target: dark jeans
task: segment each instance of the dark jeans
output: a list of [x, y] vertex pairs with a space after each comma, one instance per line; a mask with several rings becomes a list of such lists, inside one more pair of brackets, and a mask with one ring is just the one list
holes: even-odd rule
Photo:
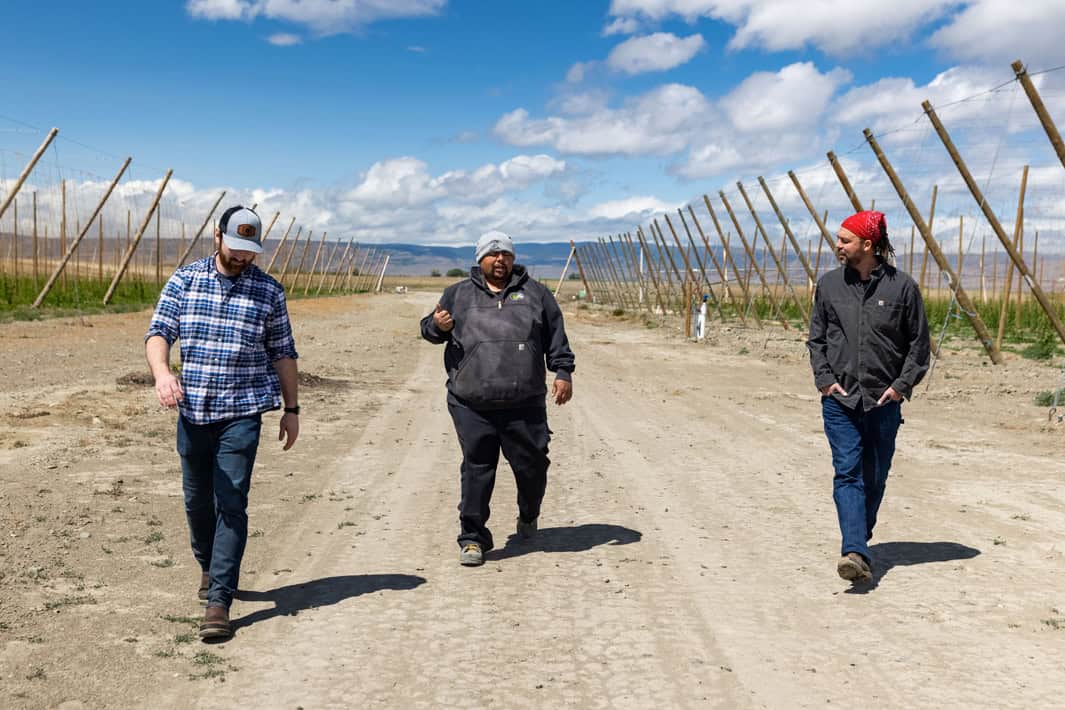
[[246, 513], [251, 476], [260, 436], [261, 414], [202, 425], [193, 424], [179, 414], [177, 429], [177, 451], [181, 458], [184, 497], [192, 550], [203, 571], [209, 573], [208, 606], [229, 607], [238, 587], [240, 566], [248, 535], [248, 518]]
[[485, 552], [493, 547], [492, 536], [486, 525], [490, 515], [490, 501], [494, 486], [500, 450], [510, 464], [516, 480], [518, 512], [524, 521], [529, 522], [539, 517], [547, 481], [547, 472], [550, 462], [547, 454], [551, 433], [548, 427], [545, 407], [529, 407], [501, 410], [475, 410], [449, 400], [448, 408], [453, 420], [463, 455], [461, 470], [461, 496], [459, 506], [460, 533], [457, 540], [460, 546], [470, 542], [480, 543]]
[[868, 411], [850, 409], [831, 397], [822, 397], [822, 410], [825, 432], [831, 448], [834, 471], [833, 495], [837, 511], [842, 538], [841, 555], [856, 551], [868, 560], [870, 555], [867, 543], [873, 532], [895, 448], [896, 435], [901, 421], [901, 402], [889, 402]]

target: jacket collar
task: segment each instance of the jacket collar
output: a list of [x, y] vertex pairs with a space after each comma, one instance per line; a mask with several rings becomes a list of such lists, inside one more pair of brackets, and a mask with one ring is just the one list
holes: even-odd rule
[[[523, 285], [528, 278], [527, 270], [522, 264], [514, 264], [508, 283], [501, 293], [505, 293], [518, 288]], [[481, 289], [494, 295], [486, 282], [482, 271], [479, 265], [475, 265], [471, 267], [470, 276], [471, 281]]]

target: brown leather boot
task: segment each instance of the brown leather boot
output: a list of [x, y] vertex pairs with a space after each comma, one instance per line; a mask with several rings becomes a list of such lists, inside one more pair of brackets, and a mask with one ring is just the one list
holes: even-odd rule
[[202, 605], [206, 605], [208, 597], [208, 593], [210, 580], [209, 574], [204, 571], [201, 575], [200, 585], [198, 591], [198, 597], [199, 601]]
[[215, 606], [208, 606], [205, 611], [204, 619], [199, 628], [199, 635], [202, 640], [214, 640], [227, 638], [232, 636], [232, 630], [230, 624], [228, 610], [227, 608]]

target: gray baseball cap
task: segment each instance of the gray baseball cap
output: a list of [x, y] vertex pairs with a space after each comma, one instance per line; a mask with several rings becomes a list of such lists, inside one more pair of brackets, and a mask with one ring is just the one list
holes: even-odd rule
[[219, 229], [222, 234], [223, 243], [230, 249], [258, 253], [262, 253], [262, 225], [259, 216], [251, 209], [239, 205], [228, 209], [223, 214], [219, 222]]

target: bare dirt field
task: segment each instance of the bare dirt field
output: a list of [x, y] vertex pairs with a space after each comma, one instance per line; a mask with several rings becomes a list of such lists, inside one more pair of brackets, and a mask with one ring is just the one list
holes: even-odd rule
[[417, 320], [435, 304], [435, 291], [293, 302], [292, 310], [303, 376], [301, 438], [293, 451], [279, 451], [276, 413], [267, 415], [251, 493], [249, 542], [230, 642], [208, 645], [196, 639], [198, 569], [188, 548], [174, 440], [175, 413], [160, 410], [147, 383], [141, 345], [147, 312], [0, 325], [0, 708], [456, 707], [539, 708], [1055, 707], [1065, 705], [1065, 430], [1031, 401], [1035, 392], [1059, 386], [1055, 368], [1013, 358], [1003, 367], [990, 367], [968, 342], [946, 351], [931, 384], [908, 405], [873, 551], [879, 564], [875, 584], [853, 590], [835, 575], [838, 535], [831, 495], [831, 464], [800, 332], [712, 327], [710, 343], [686, 343], [674, 322], [657, 327], [602, 311], [564, 306], [577, 365], [573, 402], [551, 409], [553, 463], [539, 536], [526, 544], [511, 539], [515, 510], [513, 479], [502, 466], [492, 519], [499, 547], [479, 569], [458, 566], [456, 542], [459, 450], [444, 403], [442, 351], [418, 339]]

